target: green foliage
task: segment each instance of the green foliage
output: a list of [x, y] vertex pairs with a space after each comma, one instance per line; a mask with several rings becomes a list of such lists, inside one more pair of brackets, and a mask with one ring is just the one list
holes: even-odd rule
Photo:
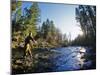
[[85, 5], [87, 6], [79, 5], [78, 9], [77, 7], [76, 10], [76, 18], [77, 22], [79, 22], [81, 28], [84, 34], [81, 36], [80, 35], [76, 38], [74, 44], [76, 41], [76, 44], [87, 45], [91, 46], [95, 46], [96, 40], [96, 7], [95, 6], [91, 6]]
[[[39, 12], [38, 4], [37, 3], [33, 3], [29, 9], [27, 9], [27, 7], [22, 11], [22, 8], [21, 7], [23, 3], [19, 1], [13, 1], [14, 4], [12, 6], [13, 9], [11, 10], [15, 12], [12, 12], [13, 15], [12, 16], [12, 29], [13, 27], [12, 32], [16, 32], [21, 31], [22, 32], [24, 36], [28, 35], [29, 32], [32, 32], [33, 34], [33, 36], [35, 36], [37, 32], [37, 26], [36, 26], [38, 22], [39, 18], [40, 14], [39, 16], [40, 10]], [[25, 13], [27, 14], [22, 14], [23, 11]]]
[[[12, 2], [12, 44], [11, 42], [12, 50], [12, 69], [18, 70], [17, 72], [21, 71], [21, 72], [25, 73], [25, 69], [29, 69], [30, 71], [30, 67], [32, 70], [34, 70], [36, 66], [36, 71], [42, 57], [43, 60], [45, 58], [46, 60], [50, 58], [48, 57], [54, 56], [55, 52], [49, 51], [48, 52], [49, 48], [51, 48], [64, 47], [72, 45], [95, 46], [96, 38], [96, 8], [93, 6], [80, 6], [77, 8], [76, 9], [76, 18], [79, 24], [80, 24], [80, 28], [81, 28], [84, 34], [83, 35], [79, 35], [75, 40], [71, 41], [71, 36], [70, 32], [69, 35], [63, 34], [62, 33], [59, 28], [57, 28], [53, 20], [50, 20], [48, 19], [42, 23], [43, 24], [39, 26], [38, 23], [40, 20], [40, 10], [37, 2], [34, 3], [33, 2], [29, 8], [26, 7], [22, 12], [22, 8], [23, 2], [18, 1], [14, 0]], [[29, 33], [30, 32], [34, 33], [33, 34], [34, 40], [38, 43], [33, 43], [33, 41], [31, 41], [33, 57], [37, 60], [31, 60], [31, 59], [23, 61], [22, 59], [25, 57], [23, 57], [25, 54], [25, 39]], [[52, 65], [49, 64], [45, 64], [47, 68], [48, 67]], [[30, 66], [29, 67], [25, 67], [28, 66]], [[43, 52], [44, 51], [46, 52]], [[30, 60], [32, 61], [29, 61]]]
[[[45, 20], [40, 28], [39, 26], [39, 30], [37, 35], [39, 36], [39, 40], [42, 39], [42, 43], [48, 47], [50, 48], [55, 47], [59, 47], [65, 45], [67, 45], [68, 41], [67, 43], [68, 40], [67, 37], [64, 37], [64, 40], [62, 37], [64, 36], [58, 28], [56, 28], [54, 23], [51, 19], [51, 22], [48, 18], [46, 21]], [[63, 40], [62, 41], [62, 39], [63, 39]]]
[[25, 11], [26, 15], [25, 13], [24, 18], [23, 24], [24, 23], [26, 29], [25, 30], [26, 35], [28, 34], [26, 33], [32, 32], [33, 34], [33, 36], [35, 36], [37, 32], [37, 26], [36, 26], [39, 20], [40, 13], [39, 8], [37, 3], [33, 3], [30, 8], [31, 9], [27, 9], [26, 7]]
[[[39, 16], [40, 12], [38, 6], [38, 4], [36, 3], [31, 3], [33, 4], [29, 7], [31, 8], [27, 8], [27, 6], [22, 12], [22, 7], [21, 7], [23, 4], [23, 2], [19, 1], [13, 1], [11, 2], [15, 4], [12, 4], [12, 40], [13, 38], [12, 43], [12, 47], [16, 48], [17, 47], [22, 43], [24, 43], [25, 38], [29, 33], [30, 32], [34, 33], [33, 34], [34, 37], [37, 33], [37, 24], [40, 18], [39, 19], [40, 14]], [[23, 14], [23, 12], [25, 13], [29, 13], [27, 14]]]
[[16, 11], [19, 7], [20, 9], [20, 7], [22, 3], [21, 1], [13, 0], [11, 2], [12, 6], [11, 4], [12, 10], [12, 11]]

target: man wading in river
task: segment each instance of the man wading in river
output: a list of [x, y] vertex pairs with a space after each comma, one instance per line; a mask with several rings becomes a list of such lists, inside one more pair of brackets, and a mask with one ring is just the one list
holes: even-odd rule
[[24, 45], [25, 49], [25, 57], [29, 55], [30, 55], [32, 59], [32, 47], [35, 42], [36, 44], [36, 42], [32, 36], [32, 35], [31, 31], [29, 34], [25, 39], [25, 47]]

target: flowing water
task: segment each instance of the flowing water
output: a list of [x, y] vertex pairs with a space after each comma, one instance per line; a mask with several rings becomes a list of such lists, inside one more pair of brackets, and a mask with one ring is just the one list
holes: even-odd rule
[[86, 68], [84, 69], [91, 67], [92, 63], [92, 61], [87, 59], [85, 56], [90, 54], [89, 53], [90, 48], [80, 47], [65, 47], [61, 48], [52, 49], [49, 51], [52, 51], [58, 53], [52, 56], [51, 56], [50, 60], [52, 64], [53, 62], [53, 67], [52, 65], [50, 71], [65, 71], [78, 70], [82, 69], [85, 65]]
[[[65, 47], [50, 49], [49, 50], [45, 49], [39, 49], [35, 51], [37, 52], [33, 51], [34, 54], [32, 55], [34, 55], [33, 58], [34, 56], [33, 60], [29, 59], [32, 61], [28, 61], [24, 60], [24, 61], [22, 60], [23, 64], [25, 61], [27, 62], [27, 65], [19, 65], [19, 67], [21, 66], [22, 68], [21, 70], [18, 68], [15, 68], [15, 70], [13, 70], [13, 73], [33, 73], [48, 72], [52, 72], [67, 71], [71, 71], [80, 70], [84, 69], [84, 70], [88, 69], [92, 69], [93, 61], [93, 60], [90, 60], [89, 57], [94, 57], [95, 60], [96, 53], [95, 55], [95, 52], [93, 56], [93, 53], [91, 53], [92, 48], [79, 46], [68, 46], [70, 47]], [[27, 66], [30, 66], [25, 69], [24, 70], [23, 66], [25, 66], [29, 65]], [[20, 60], [21, 62], [21, 59], [17, 59]], [[16, 65], [15, 63], [14, 65]]]

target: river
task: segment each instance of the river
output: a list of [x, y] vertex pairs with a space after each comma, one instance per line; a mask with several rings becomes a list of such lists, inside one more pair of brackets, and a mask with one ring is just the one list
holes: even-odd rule
[[[19, 59], [21, 58], [17, 59], [13, 59], [17, 61], [16, 62], [12, 64], [15, 66], [13, 66], [13, 73], [19, 73], [17, 74], [24, 73], [34, 73], [49, 72], [53, 72], [68, 71], [83, 70], [91, 69], [95, 69], [97, 67], [92, 65], [95, 64], [93, 65], [97, 64], [92, 62], [95, 60], [96, 60], [96, 54], [92, 52], [93, 50], [92, 48], [79, 46], [71, 46], [67, 47], [56, 48], [48, 49], [40, 49], [42, 48], [34, 50], [33, 51], [33, 60], [27, 59], [29, 60]], [[25, 65], [26, 67], [27, 65], [31, 65], [30, 66], [25, 69]], [[20, 55], [21, 54], [22, 56], [21, 52], [18, 51]], [[26, 62], [28, 62], [27, 64], [23, 64]], [[14, 68], [15, 67], [17, 66], [17, 68]], [[92, 58], [92, 59], [89, 58], [93, 57]], [[20, 60], [20, 64], [19, 62]]]
[[[91, 48], [78, 46], [73, 47], [69, 46], [71, 47], [65, 47], [52, 49], [49, 51], [55, 52], [57, 53], [49, 57], [49, 63], [50, 63], [54, 64], [48, 67], [50, 68], [46, 71], [48, 72], [48, 71], [51, 72], [66, 71], [71, 71], [85, 69], [89, 69], [92, 65], [92, 60], [90, 60], [85, 56], [90, 55], [91, 55], [90, 50], [91, 52]], [[38, 68], [44, 68], [42, 67], [44, 66], [40, 67]], [[46, 63], [45, 61], [44, 64]], [[43, 71], [45, 72], [46, 70]]]

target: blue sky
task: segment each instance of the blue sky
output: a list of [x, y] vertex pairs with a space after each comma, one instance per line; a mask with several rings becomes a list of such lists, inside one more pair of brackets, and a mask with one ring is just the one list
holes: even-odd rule
[[[41, 3], [40, 1], [39, 6], [41, 13], [41, 21], [40, 26], [43, 22], [44, 20], [45, 22], [47, 18], [54, 21], [55, 26], [60, 29], [63, 34], [67, 34], [67, 36], [70, 32], [71, 34], [71, 39], [73, 39], [79, 35], [77, 34], [81, 34], [81, 30], [77, 25], [75, 18], [75, 7], [76, 9], [77, 5], [71, 5], [65, 4], [61, 4], [47, 3]], [[24, 8], [27, 7], [29, 8], [31, 4], [31, 2], [24, 2], [22, 7]]]

